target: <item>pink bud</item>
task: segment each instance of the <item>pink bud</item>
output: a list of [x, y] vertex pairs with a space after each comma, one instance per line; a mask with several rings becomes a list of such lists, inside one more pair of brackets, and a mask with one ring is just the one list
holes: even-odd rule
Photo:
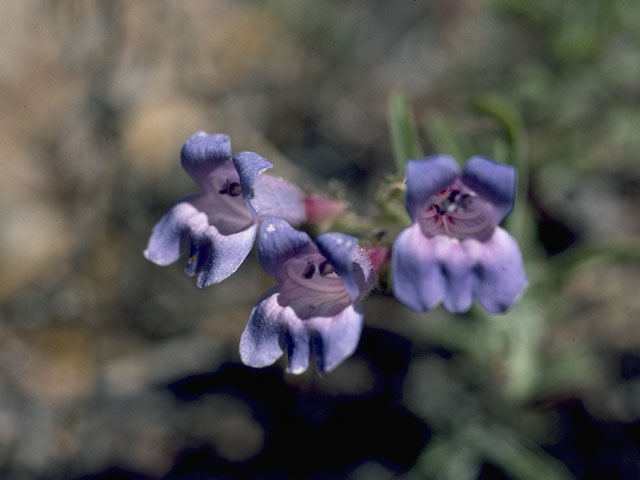
[[304, 197], [304, 203], [306, 211], [307, 223], [317, 223], [334, 220], [345, 210], [346, 206], [345, 202], [322, 195], [318, 194], [311, 194]]
[[389, 248], [384, 246], [364, 246], [362, 248], [366, 255], [367, 255], [374, 270], [374, 271], [378, 272], [387, 266], [389, 262], [391, 257], [391, 253]]

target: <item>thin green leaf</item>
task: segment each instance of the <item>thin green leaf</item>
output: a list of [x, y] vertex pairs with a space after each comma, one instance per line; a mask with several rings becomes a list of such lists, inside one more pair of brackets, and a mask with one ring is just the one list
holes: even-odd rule
[[509, 429], [496, 425], [479, 426], [471, 424], [466, 431], [467, 441], [475, 446], [493, 464], [499, 466], [513, 477], [523, 480], [536, 480], [541, 479], [556, 480], [569, 480], [571, 476], [562, 463], [547, 454], [541, 448], [516, 434]]
[[407, 160], [421, 158], [423, 154], [419, 141], [415, 120], [405, 95], [399, 92], [394, 92], [389, 99], [388, 119], [388, 123], [396, 168], [400, 176], [404, 176], [404, 170]]
[[452, 156], [459, 162], [463, 162], [472, 155], [473, 151], [471, 146], [454, 127], [452, 123], [442, 116], [437, 114], [430, 114], [425, 117], [423, 124], [425, 132], [436, 151], [448, 154]]
[[625, 260], [639, 262], [640, 260], [640, 241], [634, 238], [612, 241], [575, 247], [557, 256], [552, 264], [555, 273], [553, 277], [559, 286], [566, 281], [575, 268], [585, 262], [596, 259], [601, 259], [611, 261]]
[[462, 439], [455, 435], [440, 435], [431, 440], [418, 458], [414, 472], [426, 478], [431, 478], [441, 480], [463, 480], [467, 479], [471, 480], [477, 478], [481, 464], [480, 460], [472, 449], [467, 448]]

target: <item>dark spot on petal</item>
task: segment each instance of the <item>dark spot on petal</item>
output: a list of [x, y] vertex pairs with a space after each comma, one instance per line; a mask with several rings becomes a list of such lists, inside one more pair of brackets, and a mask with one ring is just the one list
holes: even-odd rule
[[457, 199], [461, 192], [459, 191], [461, 190], [454, 189], [449, 193], [448, 197], [447, 197], [450, 202], [455, 203]]
[[242, 191], [240, 183], [234, 182], [230, 184], [228, 188], [228, 192], [230, 196], [235, 197], [241, 195]]
[[302, 275], [304, 278], [308, 279], [312, 278], [315, 272], [315, 264], [309, 262], [305, 268]]
[[335, 271], [334, 267], [330, 264], [328, 260], [326, 260], [321, 263], [320, 264], [318, 268], [321, 276], [325, 276], [335, 272]]

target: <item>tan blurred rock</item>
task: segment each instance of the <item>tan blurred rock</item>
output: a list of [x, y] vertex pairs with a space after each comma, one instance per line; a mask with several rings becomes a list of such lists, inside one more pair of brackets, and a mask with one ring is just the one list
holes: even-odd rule
[[259, 453], [263, 446], [265, 433], [261, 425], [254, 420], [249, 406], [241, 400], [230, 395], [222, 394], [209, 394], [201, 399], [195, 407], [196, 412], [190, 418], [191, 422], [188, 426], [188, 435], [200, 441], [205, 441], [211, 444], [223, 458], [235, 462], [244, 461]]
[[55, 405], [70, 405], [85, 398], [92, 393], [94, 382], [94, 356], [91, 338], [79, 329], [68, 327], [54, 327], [33, 331], [11, 332], [5, 331], [1, 340], [2, 364], [6, 375], [22, 390], [30, 397], [44, 404]]
[[634, 263], [620, 264], [612, 264], [597, 260], [586, 262], [575, 270], [568, 283], [563, 308], [566, 312], [567, 321], [558, 330], [554, 336], [553, 342], [559, 344], [579, 338], [606, 348], [636, 350], [640, 348], [640, 329], [637, 322], [640, 317], [640, 297], [637, 293], [637, 286], [640, 282], [640, 273]]
[[33, 201], [20, 203], [20, 196], [11, 199], [12, 204], [1, 212], [3, 233], [0, 237], [0, 269], [2, 276], [0, 283], [0, 299], [4, 299], [20, 288], [37, 278], [42, 278], [48, 275], [55, 269], [61, 272], [61, 263], [72, 247], [74, 238], [67, 217], [59, 210], [50, 204]]
[[125, 160], [140, 179], [147, 181], [153, 181], [165, 175], [179, 164], [181, 146], [196, 130], [208, 130], [206, 115], [202, 107], [174, 92], [168, 91], [161, 92], [149, 96], [134, 109], [125, 121], [123, 132], [123, 149]]

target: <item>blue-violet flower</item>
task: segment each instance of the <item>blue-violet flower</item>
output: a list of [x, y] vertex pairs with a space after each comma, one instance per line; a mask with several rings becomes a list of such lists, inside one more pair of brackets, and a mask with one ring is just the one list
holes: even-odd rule
[[334, 368], [355, 351], [361, 335], [363, 312], [359, 303], [375, 284], [375, 274], [366, 256], [357, 246], [357, 238], [341, 233], [328, 233], [318, 236], [315, 244], [307, 234], [296, 230], [283, 220], [274, 217], [265, 219], [261, 226], [258, 241], [258, 258], [263, 268], [278, 281], [279, 285], [268, 291], [254, 308], [241, 338], [240, 351], [242, 362], [253, 367], [263, 367], [273, 364], [286, 351], [288, 355], [288, 372], [299, 374], [307, 369], [310, 357], [315, 358], [318, 371], [324, 373]]
[[514, 167], [496, 163], [484, 157], [475, 156], [468, 160], [462, 172], [455, 161], [447, 155], [435, 155], [421, 160], [409, 161], [407, 165], [407, 184], [406, 204], [413, 224], [402, 231], [394, 243], [392, 255], [392, 272], [393, 290], [397, 299], [415, 311], [425, 311], [440, 303], [450, 312], [465, 312], [470, 308], [474, 297], [485, 310], [491, 313], [502, 313], [511, 307], [528, 284], [520, 251], [515, 239], [497, 225], [512, 211], [515, 196], [516, 172]]
[[261, 174], [273, 165], [254, 152], [240, 152], [232, 158], [230, 137], [220, 134], [210, 134], [200, 131], [190, 137], [181, 150], [181, 165], [200, 188], [200, 193], [183, 198], [173, 205], [154, 227], [144, 254], [148, 260], [163, 266], [173, 263], [188, 249], [189, 255], [186, 271], [188, 275], [197, 275], [197, 285], [202, 288], [224, 280], [237, 270], [252, 248], [259, 223], [264, 216], [271, 215], [281, 217], [294, 224], [300, 223], [305, 220], [304, 202], [298, 189], [284, 180]]

